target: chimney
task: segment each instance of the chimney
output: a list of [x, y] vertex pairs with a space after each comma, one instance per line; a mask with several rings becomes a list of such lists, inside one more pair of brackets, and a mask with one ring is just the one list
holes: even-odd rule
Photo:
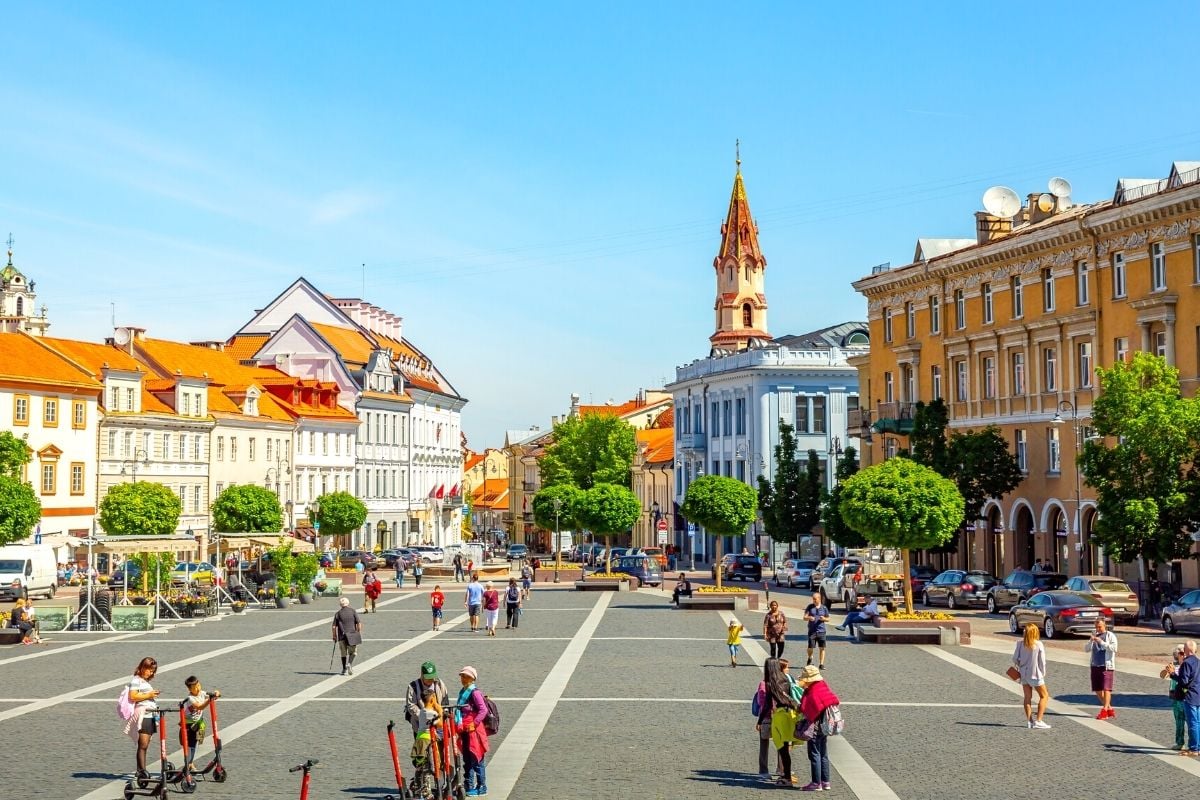
[[1007, 219], [995, 216], [985, 211], [977, 211], [975, 215], [977, 228], [977, 244], [984, 244], [1001, 239], [1011, 234], [1013, 226], [1012, 219]]
[[575, 417], [579, 416], [580, 404], [580, 395], [576, 393], [572, 393], [570, 397], [570, 416]]

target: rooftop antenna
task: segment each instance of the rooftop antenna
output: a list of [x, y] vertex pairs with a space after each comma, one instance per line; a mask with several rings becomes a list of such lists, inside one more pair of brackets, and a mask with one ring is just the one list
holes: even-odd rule
[[1065, 198], [1070, 196], [1072, 189], [1070, 182], [1066, 179], [1061, 177], [1053, 177], [1048, 183], [1049, 192], [1057, 198]]
[[115, 302], [110, 301], [111, 321], [111, 326], [114, 330], [116, 328], [115, 321]]
[[365, 300], [366, 298], [366, 273], [365, 262], [361, 264], [362, 270], [362, 299]]
[[735, 140], [735, 163], [737, 167], [738, 171], [740, 171], [740, 166], [741, 162], [740, 157], [740, 138]]
[[988, 213], [993, 216], [1005, 219], [1010, 219], [1016, 215], [1021, 207], [1021, 200], [1013, 189], [1003, 186], [993, 186], [986, 191], [983, 196], [983, 204]]

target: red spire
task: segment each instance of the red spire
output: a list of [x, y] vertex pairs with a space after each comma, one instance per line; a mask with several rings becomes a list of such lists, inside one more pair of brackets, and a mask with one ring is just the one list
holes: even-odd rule
[[752, 218], [740, 168], [740, 147], [736, 163], [737, 168], [726, 219], [721, 229], [722, 237], [720, 248], [716, 258], [717, 262], [729, 257], [741, 260], [745, 254], [755, 258], [762, 258], [759, 248], [757, 226]]

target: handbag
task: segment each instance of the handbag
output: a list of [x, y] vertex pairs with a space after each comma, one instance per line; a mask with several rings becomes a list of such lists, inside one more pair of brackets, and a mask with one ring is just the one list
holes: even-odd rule
[[1019, 681], [1020, 677], [1020, 671], [1014, 666], [1010, 665], [1007, 669], [1005, 673], [1011, 680], [1015, 681]]
[[357, 631], [347, 631], [342, 634], [347, 645], [354, 646], [360, 645], [363, 641], [361, 633]]
[[814, 739], [817, 733], [818, 729], [817, 723], [808, 721], [803, 715], [799, 715], [794, 730], [794, 738], [799, 740], [808, 741]]

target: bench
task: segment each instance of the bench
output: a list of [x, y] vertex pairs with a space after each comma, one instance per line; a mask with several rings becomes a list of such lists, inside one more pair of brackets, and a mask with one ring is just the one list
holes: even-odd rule
[[13, 644], [20, 644], [23, 638], [21, 631], [16, 628], [6, 628], [0, 628], [0, 645]]
[[876, 627], [857, 625], [856, 636], [858, 642], [868, 642], [898, 644], [930, 643], [940, 645], [959, 644], [959, 632], [952, 627]]
[[677, 605], [678, 609], [715, 609], [746, 610], [750, 608], [751, 595], [749, 594], [735, 596], [731, 595], [716, 595], [701, 593], [694, 593], [689, 596], [680, 595]]

